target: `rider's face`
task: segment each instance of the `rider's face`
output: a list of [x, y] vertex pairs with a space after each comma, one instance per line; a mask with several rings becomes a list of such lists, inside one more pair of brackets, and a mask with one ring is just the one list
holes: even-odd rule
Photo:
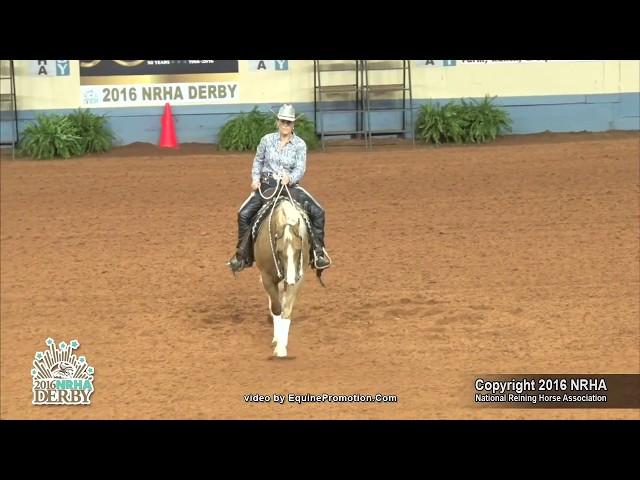
[[283, 120], [279, 119], [278, 121], [278, 125], [280, 133], [284, 134], [288, 134], [292, 132], [293, 128], [293, 122], [287, 120]]

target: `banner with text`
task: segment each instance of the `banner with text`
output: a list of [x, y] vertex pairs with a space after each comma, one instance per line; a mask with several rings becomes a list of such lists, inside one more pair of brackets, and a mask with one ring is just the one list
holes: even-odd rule
[[174, 105], [199, 105], [235, 103], [239, 101], [239, 73], [237, 60], [80, 60], [81, 105], [85, 107], [109, 107], [160, 106], [168, 102]]

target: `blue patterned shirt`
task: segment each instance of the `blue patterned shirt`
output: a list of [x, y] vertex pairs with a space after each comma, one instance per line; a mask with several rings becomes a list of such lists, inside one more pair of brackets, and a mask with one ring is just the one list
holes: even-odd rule
[[281, 150], [278, 149], [280, 141], [280, 136], [279, 132], [275, 132], [266, 135], [262, 138], [256, 152], [256, 155], [253, 162], [252, 175], [252, 180], [256, 181], [260, 179], [261, 174], [266, 173], [278, 174], [285, 173], [290, 176], [290, 184], [295, 184], [301, 181], [306, 169], [307, 146], [304, 140], [294, 134]]

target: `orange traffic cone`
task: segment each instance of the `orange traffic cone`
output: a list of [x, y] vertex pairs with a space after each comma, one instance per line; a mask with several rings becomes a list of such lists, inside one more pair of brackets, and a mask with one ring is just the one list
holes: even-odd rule
[[164, 113], [161, 121], [162, 125], [159, 146], [162, 148], [178, 148], [179, 146], [176, 137], [174, 122], [172, 115], [170, 104], [166, 102]]

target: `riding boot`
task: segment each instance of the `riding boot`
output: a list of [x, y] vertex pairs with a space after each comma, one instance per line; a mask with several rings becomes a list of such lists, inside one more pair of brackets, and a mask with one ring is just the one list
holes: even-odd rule
[[253, 254], [251, 230], [251, 224], [254, 216], [260, 208], [262, 202], [259, 195], [254, 193], [242, 206], [238, 213], [238, 240], [236, 248], [236, 254], [229, 260], [228, 264], [233, 272], [238, 272], [246, 267], [250, 267], [253, 263]]
[[317, 240], [318, 237], [322, 237], [322, 232], [318, 231], [315, 231], [313, 246], [314, 254], [314, 265], [317, 270], [328, 268], [331, 264], [331, 262], [323, 243]]
[[245, 266], [250, 267], [253, 263], [253, 241], [250, 229], [249, 228], [243, 233], [243, 237], [239, 241], [237, 248], [237, 254], [244, 260]]
[[327, 268], [332, 264], [324, 246], [324, 225], [325, 221], [324, 210], [313, 202], [305, 202], [305, 208], [307, 211], [312, 227], [312, 237], [314, 257], [314, 267], [319, 270]]
[[236, 248], [236, 253], [229, 262], [229, 265], [232, 271], [236, 272], [240, 271], [246, 267], [250, 267], [253, 263], [252, 238], [250, 225], [240, 219], [239, 226], [238, 240]]

